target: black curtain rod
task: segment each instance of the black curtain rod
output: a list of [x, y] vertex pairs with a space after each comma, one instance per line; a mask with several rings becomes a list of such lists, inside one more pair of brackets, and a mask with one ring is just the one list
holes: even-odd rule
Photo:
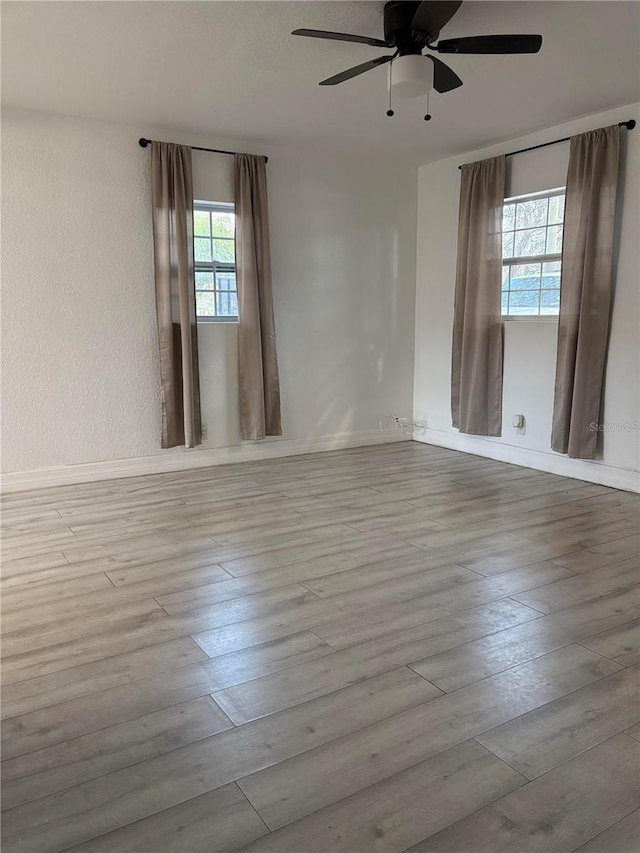
[[[505, 156], [508, 157], [543, 148], [553, 145], [565, 142], [570, 141], [571, 137], [564, 137], [566, 138], [559, 139], [522, 149], [507, 153]], [[634, 129], [636, 125], [636, 121], [632, 119], [623, 122], [619, 122], [617, 126], [630, 130]], [[462, 165], [457, 168], [462, 170]]]
[[[237, 152], [230, 151], [218, 149], [213, 149], [194, 146], [188, 146], [193, 150], [230, 155], [234, 156]], [[145, 148], [154, 141], [145, 138], [141, 138], [137, 141], [141, 148]], [[267, 156], [264, 157], [265, 163], [268, 162], [268, 158]]]

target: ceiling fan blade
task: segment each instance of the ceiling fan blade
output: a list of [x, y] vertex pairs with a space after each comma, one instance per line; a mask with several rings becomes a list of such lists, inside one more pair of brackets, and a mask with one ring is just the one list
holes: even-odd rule
[[459, 9], [462, 4], [462, 0], [442, 0], [442, 2], [432, 2], [432, 0], [424, 0], [418, 8], [413, 18], [411, 25], [411, 29], [428, 35], [432, 41], [437, 38], [440, 31]]
[[356, 35], [319, 30], [303, 29], [297, 29], [292, 32], [292, 35], [304, 36], [307, 37], [334, 40], [364, 44], [377, 47], [389, 47], [386, 42], [379, 39]]
[[345, 81], [368, 71], [378, 66], [391, 61], [395, 57], [392, 55], [382, 56], [346, 70], [334, 76], [320, 82], [321, 86], [335, 85]]
[[540, 50], [542, 43], [542, 35], [531, 35], [515, 34], [513, 35], [497, 35], [468, 37], [444, 40], [431, 48], [441, 53], [476, 54], [515, 54], [536, 53]]
[[432, 56], [430, 58], [434, 64], [434, 88], [437, 92], [442, 93], [450, 91], [463, 85], [462, 81], [455, 72], [444, 63]]

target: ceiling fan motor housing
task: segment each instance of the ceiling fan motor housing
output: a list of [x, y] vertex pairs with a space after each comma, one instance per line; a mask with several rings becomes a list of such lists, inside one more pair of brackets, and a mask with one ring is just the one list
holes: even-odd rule
[[396, 47], [401, 55], [412, 54], [419, 54], [430, 39], [430, 33], [419, 33], [411, 29], [411, 24], [417, 10], [421, 3], [410, 0], [389, 0], [384, 7], [384, 29], [385, 41], [391, 46]]

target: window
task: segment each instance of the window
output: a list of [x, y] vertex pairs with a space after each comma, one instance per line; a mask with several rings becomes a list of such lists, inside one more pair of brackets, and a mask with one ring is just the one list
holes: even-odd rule
[[563, 187], [540, 193], [506, 199], [503, 210], [503, 236], [502, 317], [524, 317], [558, 315], [560, 300], [560, 277], [565, 191]]
[[238, 313], [235, 262], [235, 224], [234, 205], [230, 203], [216, 203], [195, 201], [194, 206], [194, 248], [195, 270], [196, 308], [198, 321], [238, 322]]

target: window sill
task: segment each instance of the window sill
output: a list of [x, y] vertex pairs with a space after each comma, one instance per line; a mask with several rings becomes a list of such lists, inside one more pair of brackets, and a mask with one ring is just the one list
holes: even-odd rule
[[559, 319], [559, 315], [502, 315], [502, 322], [518, 322], [549, 323], [557, 323]]
[[239, 317], [197, 317], [197, 325], [220, 324], [232, 324], [239, 325]]

